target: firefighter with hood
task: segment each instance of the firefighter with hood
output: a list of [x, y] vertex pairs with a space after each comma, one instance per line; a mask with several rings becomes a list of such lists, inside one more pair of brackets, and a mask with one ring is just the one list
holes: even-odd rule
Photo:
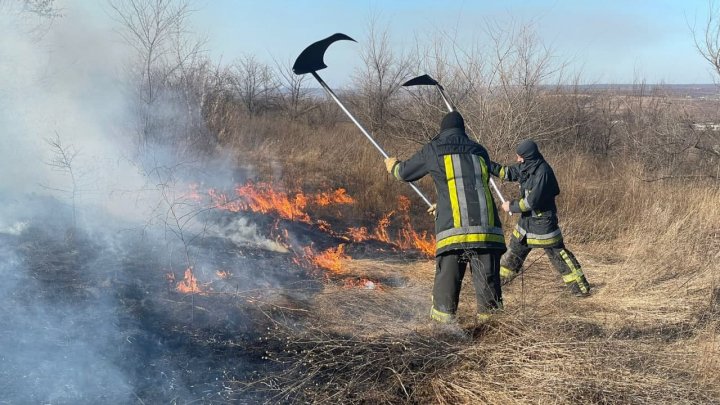
[[481, 145], [469, 139], [465, 131], [464, 119], [459, 112], [450, 112], [443, 117], [439, 133], [420, 150], [406, 161], [400, 161], [392, 156], [385, 160], [387, 171], [400, 181], [413, 182], [429, 174], [434, 181], [437, 194], [437, 203], [427, 211], [435, 215], [436, 241], [436, 267], [432, 297], [431, 318], [442, 323], [454, 322], [458, 305], [462, 279], [469, 264], [477, 300], [477, 320], [482, 323], [488, 321], [494, 312], [502, 308], [501, 286], [499, 277], [500, 257], [506, 250], [500, 218], [489, 188], [490, 160], [487, 150]]
[[516, 147], [516, 165], [504, 166], [491, 162], [490, 167], [492, 174], [504, 180], [520, 183], [520, 199], [505, 202], [502, 206], [504, 211], [520, 214], [520, 218], [512, 234], [508, 250], [501, 259], [500, 273], [503, 284], [510, 281], [520, 273], [525, 260], [532, 248], [543, 248], [553, 265], [561, 275], [563, 280], [573, 293], [578, 296], [587, 296], [590, 292], [590, 287], [575, 256], [565, 247], [562, 234], [558, 224], [557, 210], [555, 198], [561, 192], [553, 170], [544, 158], [535, 142], [531, 140], [525, 140]]

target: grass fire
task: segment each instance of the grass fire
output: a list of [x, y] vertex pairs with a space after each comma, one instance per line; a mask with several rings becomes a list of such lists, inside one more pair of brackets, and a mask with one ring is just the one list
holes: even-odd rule
[[[197, 4], [183, 0], [25, 0], [0, 3], [0, 291], [5, 311], [0, 324], [0, 404], [171, 404], [320, 403], [329, 404], [720, 403], [720, 126], [718, 10], [683, 2], [628, 6], [600, 4], [561, 7], [508, 5], [512, 19], [504, 19], [483, 1], [431, 9], [407, 2], [402, 10], [383, 4], [359, 26], [366, 12], [351, 2], [317, 8], [301, 2], [208, 2]], [[704, 22], [689, 29], [682, 15], [695, 15]], [[581, 54], [568, 48], [589, 39]], [[651, 67], [645, 80], [637, 64]], [[594, 62], [580, 63], [585, 51]]]

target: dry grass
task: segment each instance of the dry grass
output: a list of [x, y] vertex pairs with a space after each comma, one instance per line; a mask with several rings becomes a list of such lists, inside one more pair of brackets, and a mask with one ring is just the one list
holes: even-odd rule
[[[532, 252], [526, 273], [504, 289], [506, 312], [489, 325], [474, 325], [472, 285], [464, 283], [458, 325], [449, 328], [430, 324], [427, 315], [434, 268], [433, 262], [354, 260], [347, 263], [348, 275], [389, 281], [384, 289], [367, 290], [330, 284], [314, 301], [307, 324], [278, 323], [269, 333], [268, 358], [283, 365], [283, 372], [252, 383], [254, 389], [261, 387], [277, 401], [336, 403], [543, 403], [720, 403], [720, 324], [717, 320], [720, 309], [720, 191], [715, 182], [647, 181], [633, 163], [612, 163], [584, 156], [549, 156], [564, 191], [559, 201], [561, 224], [568, 243], [584, 267], [595, 292], [587, 300], [570, 297], [542, 252]], [[332, 130], [316, 130], [263, 121], [248, 127], [248, 133], [263, 130], [267, 137], [257, 150], [272, 174], [271, 159], [283, 168], [282, 181], [309, 189], [324, 183], [344, 187], [359, 200], [348, 220], [360, 224], [394, 208], [396, 192], [410, 195], [385, 174], [379, 156], [351, 126], [339, 125]], [[415, 144], [386, 139], [390, 152], [416, 150]], [[418, 229], [431, 229], [420, 204], [413, 204]], [[509, 196], [518, 193], [514, 184], [503, 186]], [[516, 219], [504, 217], [506, 231]], [[247, 145], [241, 136], [236, 145]]]

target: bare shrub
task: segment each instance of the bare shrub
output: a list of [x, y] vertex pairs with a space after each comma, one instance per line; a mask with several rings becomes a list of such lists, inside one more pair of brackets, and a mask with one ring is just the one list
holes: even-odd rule
[[403, 54], [399, 54], [393, 49], [390, 36], [387, 28], [381, 28], [378, 16], [371, 19], [368, 28], [368, 35], [361, 52], [361, 56], [364, 63], [353, 79], [357, 95], [353, 103], [357, 109], [358, 115], [372, 133], [381, 133], [390, 122], [395, 114], [394, 108], [401, 83], [407, 79], [412, 61], [410, 56]]
[[245, 108], [248, 114], [253, 115], [258, 115], [274, 107], [277, 103], [279, 97], [278, 92], [280, 85], [271, 66], [258, 61], [253, 55], [247, 55], [239, 59], [236, 63], [231, 66], [229, 81], [237, 99]]

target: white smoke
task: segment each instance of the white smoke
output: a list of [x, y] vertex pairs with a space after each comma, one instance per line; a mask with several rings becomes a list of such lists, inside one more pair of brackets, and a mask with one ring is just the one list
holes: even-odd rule
[[[127, 92], [121, 79], [121, 66], [128, 52], [114, 39], [111, 28], [92, 26], [92, 19], [73, 3], [67, 4], [60, 18], [41, 20], [21, 12], [21, 7], [3, 3], [0, 18], [0, 95], [0, 149], [4, 152], [0, 164], [0, 191], [13, 194], [46, 193], [65, 199], [75, 188], [77, 204], [99, 204], [111, 209], [121, 205], [128, 209], [128, 201], [118, 202], [118, 195], [110, 196], [112, 190], [141, 190], [146, 182], [127, 158], [130, 144], [118, 131], [129, 118]], [[58, 169], [50, 164], [57, 156], [56, 151], [48, 144], [47, 139], [60, 139], [70, 152], [77, 152], [72, 166], [75, 184], [67, 171]]]
[[270, 251], [281, 253], [286, 253], [290, 251], [287, 248], [278, 242], [270, 240], [260, 235], [256, 225], [250, 222], [245, 218], [241, 217], [237, 217], [230, 222], [224, 225], [212, 225], [208, 230], [211, 235], [226, 238], [230, 240], [237, 245], [244, 246], [248, 245], [261, 248]]
[[[146, 149], [144, 155], [138, 157], [135, 143], [137, 124], [137, 101], [126, 67], [134, 54], [120, 37], [110, 17], [105, 24], [97, 23], [98, 17], [85, 11], [87, 3], [70, 1], [58, 5], [64, 15], [54, 19], [44, 19], [22, 12], [21, 2], [0, 3], [0, 131], [0, 149], [3, 153], [0, 163], [0, 195], [46, 194], [78, 207], [78, 224], [93, 220], [91, 212], [99, 212], [144, 225], [166, 212], [172, 204], [182, 215], [199, 208], [182, 202], [182, 195], [188, 188], [179, 170], [165, 168], [178, 168], [198, 172], [197, 162], [179, 162], [172, 152], [158, 147]], [[48, 144], [48, 140], [60, 140], [69, 153], [76, 153], [72, 166], [73, 174], [53, 166], [59, 151]], [[186, 110], [178, 111], [177, 106], [160, 103], [152, 108], [164, 115], [175, 114], [176, 119], [164, 118], [169, 121], [183, 121]], [[225, 166], [230, 162], [219, 159], [214, 162], [214, 173], [221, 173], [216, 167]], [[275, 242], [253, 236], [254, 241], [269, 246]], [[213, 182], [229, 182], [230, 178], [218, 179], [222, 176], [214, 175]], [[251, 227], [239, 233], [254, 233], [255, 229]], [[13, 225], [0, 223], [0, 228]]]
[[[158, 186], [158, 178], [148, 177], [130, 157], [134, 155], [133, 134], [129, 133], [135, 119], [132, 93], [125, 84], [123, 67], [130, 54], [110, 25], [95, 24], [96, 18], [82, 11], [90, 2], [66, 2], [58, 5], [64, 15], [54, 20], [23, 12], [23, 1], [0, 2], [0, 197], [0, 296], [5, 298], [6, 314], [0, 318], [0, 374], [3, 390], [0, 402], [21, 403], [125, 403], [131, 400], [132, 384], [111, 359], [117, 334], [114, 302], [83, 301], [72, 303], [46, 302], [33, 295], [53, 291], [57, 287], [51, 283], [38, 283], [30, 273], [43, 266], [30, 268], [21, 262], [42, 253], [31, 249], [43, 249], [42, 243], [35, 244], [29, 229], [47, 229], [53, 221], [62, 222], [49, 233], [55, 246], [72, 250], [75, 246], [67, 217], [77, 207], [79, 229], [91, 236], [100, 260], [108, 260], [119, 269], [113, 248], [108, 243], [123, 225], [141, 229], [148, 223], [190, 232], [206, 232], [194, 212], [203, 208], [184, 201], [185, 181], [167, 177], [167, 184]], [[283, 251], [283, 247], [261, 236], [253, 225], [242, 218], [227, 225], [212, 227], [210, 232], [239, 244], [250, 244], [274, 251]], [[46, 139], [59, 139], [70, 153], [77, 152], [72, 164], [73, 174], [49, 164], [58, 157]], [[97, 276], [106, 266], [89, 262], [68, 262], [73, 274]], [[146, 233], [156, 237], [163, 234], [161, 228]], [[14, 245], [22, 238], [28, 246]], [[76, 284], [83, 288], [83, 281], [70, 279]], [[154, 160], [164, 152], [154, 151]]]

